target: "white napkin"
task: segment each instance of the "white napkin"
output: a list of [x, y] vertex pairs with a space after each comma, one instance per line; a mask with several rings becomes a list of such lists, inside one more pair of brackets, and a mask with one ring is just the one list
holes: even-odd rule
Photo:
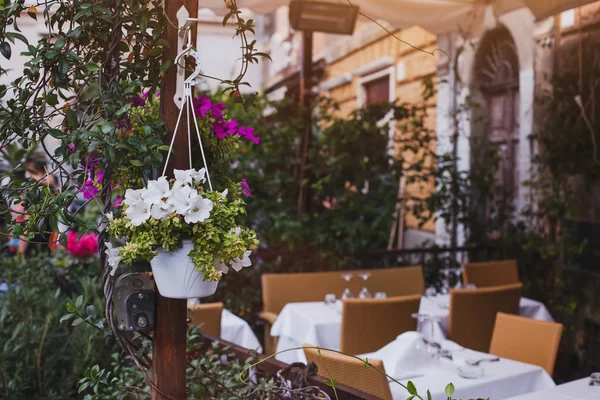
[[421, 369], [433, 361], [424, 351], [418, 351], [417, 344], [421, 339], [420, 333], [416, 332], [407, 332], [398, 336], [395, 340], [371, 355], [371, 358], [383, 361], [386, 373], [394, 378], [398, 377], [405, 376]]

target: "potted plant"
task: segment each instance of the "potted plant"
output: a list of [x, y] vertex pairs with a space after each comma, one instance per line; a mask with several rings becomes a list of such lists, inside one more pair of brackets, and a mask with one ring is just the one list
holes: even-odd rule
[[150, 262], [158, 290], [163, 296], [173, 298], [197, 298], [210, 296], [215, 292], [220, 278], [231, 268], [238, 271], [251, 265], [250, 257], [251, 251], [258, 243], [254, 230], [240, 225], [238, 220], [246, 211], [242, 195], [251, 196], [247, 181], [233, 182], [227, 177], [231, 162], [231, 153], [240, 147], [239, 141], [243, 139], [258, 143], [252, 128], [238, 127], [235, 120], [226, 121], [223, 115], [225, 107], [222, 103], [213, 104], [205, 95], [193, 101], [208, 158], [214, 167], [213, 182], [219, 182], [226, 188], [222, 191], [206, 189], [205, 185], [210, 179], [207, 168], [182, 170], [174, 170], [174, 178], [161, 177], [148, 181], [145, 187], [138, 189], [129, 188], [125, 190], [121, 209], [110, 215], [108, 230], [110, 236], [124, 244], [116, 248], [108, 242], [106, 251], [109, 265], [115, 270], [120, 263], [129, 264], [142, 260]]

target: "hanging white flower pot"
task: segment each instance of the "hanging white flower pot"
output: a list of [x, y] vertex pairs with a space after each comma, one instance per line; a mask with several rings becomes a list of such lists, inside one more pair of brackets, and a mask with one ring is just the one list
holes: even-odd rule
[[201, 298], [213, 295], [217, 289], [218, 281], [204, 281], [202, 272], [198, 272], [195, 265], [187, 254], [195, 247], [191, 240], [184, 240], [182, 248], [170, 252], [160, 249], [157, 256], [150, 261], [157, 288], [162, 296], [170, 298]]

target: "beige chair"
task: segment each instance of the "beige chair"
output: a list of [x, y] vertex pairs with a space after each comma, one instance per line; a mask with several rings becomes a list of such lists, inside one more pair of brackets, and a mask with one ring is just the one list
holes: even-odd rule
[[222, 312], [224, 305], [220, 302], [218, 303], [213, 303], [199, 304], [188, 307], [190, 311], [191, 321], [191, 325], [200, 326], [200, 331], [207, 334], [218, 338], [221, 334], [221, 324]]
[[453, 290], [450, 291], [450, 308], [448, 326], [448, 335], [450, 339], [467, 348], [486, 353], [489, 349], [497, 313], [501, 312], [513, 314], [518, 314], [522, 288], [522, 284], [516, 284], [485, 288]]
[[563, 325], [559, 323], [539, 321], [514, 315], [499, 312], [497, 315], [489, 352], [494, 355], [539, 366], [545, 369], [552, 376], [558, 349], [560, 343]]
[[416, 330], [416, 320], [410, 316], [414, 313], [418, 313], [421, 295], [394, 297], [383, 299], [349, 299], [343, 301], [341, 332], [341, 351], [355, 355], [368, 353], [376, 351], [391, 342], [399, 335], [405, 332]]
[[518, 272], [517, 264], [516, 260], [505, 260], [501, 261], [495, 261], [472, 263], [462, 264], [463, 274], [464, 285], [473, 284], [478, 288], [505, 285], [520, 283]]
[[[279, 313], [287, 303], [323, 301], [326, 294], [333, 293], [339, 298], [347, 286], [357, 296], [364, 283], [357, 275], [362, 272], [370, 272], [371, 276], [367, 283], [368, 288], [371, 293], [384, 292], [389, 296], [404, 296], [424, 293], [424, 279], [421, 265], [411, 267], [389, 268], [382, 269], [324, 272], [304, 273], [286, 273], [262, 274], [262, 288], [263, 310], [259, 316], [265, 323], [264, 347], [266, 354], [273, 354], [276, 347], [276, 339], [270, 336], [270, 329]], [[341, 277], [344, 272], [352, 273], [356, 276], [348, 283]]]
[[[386, 376], [371, 367], [365, 368], [364, 362], [345, 355], [325, 350], [321, 350], [319, 354], [317, 349], [304, 347], [304, 352], [308, 362], [314, 362], [318, 367], [318, 375], [328, 379], [336, 379], [337, 382], [354, 388], [385, 400], [391, 400], [392, 398], [390, 387]], [[384, 366], [382, 361], [368, 359], [369, 363], [379, 370], [385, 372]]]

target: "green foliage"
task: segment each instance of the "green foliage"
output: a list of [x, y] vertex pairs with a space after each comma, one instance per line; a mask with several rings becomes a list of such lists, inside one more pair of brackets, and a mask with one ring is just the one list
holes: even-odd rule
[[248, 200], [248, 212], [262, 241], [271, 249], [314, 248], [329, 252], [347, 252], [368, 248], [382, 248], [387, 241], [398, 188], [400, 165], [387, 153], [389, 124], [379, 122], [393, 107], [389, 105], [356, 110], [347, 116], [341, 116], [337, 105], [326, 99], [320, 99], [316, 105], [312, 128], [312, 139], [306, 167], [310, 182], [309, 212], [298, 217], [297, 211], [298, 195], [298, 163], [297, 156], [299, 141], [305, 128], [302, 111], [290, 100], [271, 103], [259, 98], [259, 109], [273, 111], [266, 119], [258, 113], [249, 115], [237, 114], [236, 118], [244, 124], [256, 127], [256, 133], [261, 139], [261, 145], [256, 147], [242, 146], [240, 162], [235, 164], [238, 178], [247, 178], [254, 196]]
[[91, 363], [108, 364], [107, 351], [112, 345], [106, 342], [105, 337], [95, 334], [98, 330], [69, 316], [70, 323], [60, 321], [68, 307], [74, 311], [92, 314], [99, 314], [98, 310], [104, 310], [104, 303], [97, 273], [99, 266], [97, 261], [82, 262], [60, 253], [56, 258], [42, 255], [27, 259], [4, 257], [0, 259], [0, 277], [8, 283], [9, 290], [6, 297], [0, 297], [0, 374], [0, 394], [9, 398], [53, 399], [60, 398], [76, 398], [76, 383]]

